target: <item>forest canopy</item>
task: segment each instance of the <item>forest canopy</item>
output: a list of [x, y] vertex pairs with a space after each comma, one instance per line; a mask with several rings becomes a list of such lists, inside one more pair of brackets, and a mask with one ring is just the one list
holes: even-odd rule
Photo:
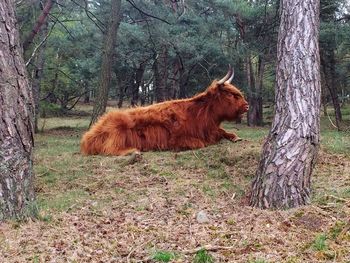
[[[111, 80], [109, 84], [108, 98], [115, 102], [114, 106], [133, 105], [141, 105], [168, 99], [189, 97], [204, 89], [212, 79], [222, 77], [230, 63], [235, 69], [235, 84], [246, 94], [251, 107], [248, 117], [248, 125], [262, 125], [264, 121], [262, 113], [263, 104], [268, 104], [274, 101], [274, 88], [277, 36], [279, 21], [279, 1], [247, 1], [243, 0], [229, 1], [218, 0], [214, 1], [144, 1], [128, 0], [121, 1], [120, 20], [112, 55]], [[44, 22], [25, 51], [26, 60], [31, 77], [40, 91], [40, 102], [41, 114], [54, 113], [63, 113], [73, 108], [79, 99], [86, 102], [94, 101], [101, 79], [101, 62], [105, 48], [104, 43], [108, 31], [111, 6], [111, 1], [52, 0], [51, 8]], [[323, 106], [332, 105], [336, 112], [336, 126], [341, 126], [341, 104], [349, 99], [350, 87], [349, 75], [350, 61], [349, 46], [350, 42], [349, 5], [345, 0], [321, 0], [321, 26], [320, 39], [322, 70]], [[29, 36], [43, 12], [48, 2], [32, 0], [17, 2], [17, 13], [23, 41]]]

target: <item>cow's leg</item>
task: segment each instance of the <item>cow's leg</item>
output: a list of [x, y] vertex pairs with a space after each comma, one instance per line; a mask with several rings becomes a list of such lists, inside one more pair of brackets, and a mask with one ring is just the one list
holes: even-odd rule
[[224, 130], [225, 129], [220, 128], [219, 131], [222, 137], [223, 138], [224, 138], [233, 142], [237, 142], [243, 140], [239, 137], [234, 133], [229, 133]]
[[184, 136], [180, 136], [180, 137], [173, 138], [170, 143], [171, 147], [172, 148], [176, 150], [182, 150], [195, 149], [202, 148], [206, 146], [204, 142], [201, 140], [197, 138]]

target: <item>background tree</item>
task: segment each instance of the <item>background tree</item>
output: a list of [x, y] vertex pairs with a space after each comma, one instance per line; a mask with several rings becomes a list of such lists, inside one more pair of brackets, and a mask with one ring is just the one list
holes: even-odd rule
[[104, 41], [104, 45], [100, 77], [100, 83], [96, 102], [94, 106], [92, 117], [90, 125], [97, 121], [98, 117], [104, 113], [107, 105], [108, 95], [109, 90], [110, 86], [112, 71], [112, 66], [114, 55], [114, 50], [116, 41], [116, 37], [121, 17], [121, 0], [111, 0], [111, 6], [110, 17], [107, 28], [107, 33]]
[[[276, 0], [247, 1], [243, 0], [228, 1], [224, 0], [211, 1], [207, 0], [199, 1], [148, 1], [135, 0], [122, 2], [120, 25], [116, 34], [118, 41], [113, 49], [112, 71], [107, 97], [111, 106], [125, 107], [151, 103], [165, 99], [189, 97], [202, 90], [212, 79], [225, 73], [228, 64], [233, 65], [236, 71], [234, 83], [244, 92], [250, 103], [250, 109], [247, 120], [248, 126], [265, 125], [271, 119], [263, 119], [263, 111], [272, 111], [274, 103], [274, 89], [277, 37], [278, 14], [279, 4]], [[35, 97], [41, 113], [55, 115], [66, 114], [82, 102], [90, 103], [101, 102], [98, 97], [101, 75], [102, 56], [111, 4], [110, 0], [91, 1], [87, 6], [82, 0], [63, 0], [52, 6], [40, 31], [33, 40], [26, 53], [27, 66], [33, 85], [33, 90], [41, 95]], [[337, 111], [328, 110], [329, 119], [339, 115], [350, 91], [348, 71], [349, 61], [349, 28], [348, 11], [345, 0], [330, 1], [322, 0], [321, 21], [321, 54], [326, 66], [321, 68], [324, 106], [336, 105], [332, 101], [338, 101]], [[18, 15], [22, 36], [28, 36], [42, 13], [43, 7], [38, 0], [17, 2]], [[338, 122], [344, 126], [348, 122]]]
[[281, 0], [281, 19], [279, 31], [276, 75], [276, 102], [275, 115], [269, 135], [263, 147], [263, 151], [257, 173], [252, 185], [251, 206], [263, 208], [287, 208], [296, 207], [310, 203], [310, 180], [319, 146], [320, 92], [321, 94], [318, 38], [319, 34], [319, 0], [298, 1], [288, 0]]
[[341, 108], [341, 104], [344, 94], [344, 89], [347, 85], [349, 78], [344, 70], [349, 64], [347, 57], [349, 49], [344, 49], [344, 47], [349, 45], [349, 19], [344, 12], [345, 8], [343, 0], [332, 1], [326, 0], [321, 0], [321, 12], [320, 16], [321, 20], [320, 47], [322, 81], [323, 87], [323, 93], [325, 96], [324, 103], [327, 104], [327, 97], [330, 97], [329, 102], [333, 106], [336, 126], [339, 130], [341, 129], [342, 115]]
[[34, 104], [30, 87], [27, 78], [27, 73], [22, 55], [23, 51], [19, 39], [13, 3], [15, 2], [9, 0], [5, 0], [0, 2], [0, 45], [0, 109], [0, 221], [10, 218], [22, 218], [31, 214], [34, 200], [32, 161]]

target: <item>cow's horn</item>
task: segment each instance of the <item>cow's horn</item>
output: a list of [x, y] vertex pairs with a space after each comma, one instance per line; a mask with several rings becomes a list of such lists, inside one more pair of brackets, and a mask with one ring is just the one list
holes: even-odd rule
[[232, 68], [232, 73], [228, 80], [227, 80], [224, 82], [230, 84], [234, 77], [234, 68]]
[[226, 80], [227, 82], [227, 79], [231, 76], [232, 72], [231, 64], [230, 66], [229, 64], [229, 68], [227, 73], [223, 78], [218, 81], [218, 84], [223, 84]]

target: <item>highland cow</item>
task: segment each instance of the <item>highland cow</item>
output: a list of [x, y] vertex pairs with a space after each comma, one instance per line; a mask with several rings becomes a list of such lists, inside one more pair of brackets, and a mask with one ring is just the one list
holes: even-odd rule
[[214, 80], [207, 90], [191, 98], [167, 101], [160, 103], [144, 107], [133, 108], [125, 110], [108, 112], [97, 121], [84, 135], [81, 142], [81, 152], [86, 155], [126, 155], [134, 152], [145, 151], [172, 150], [177, 151], [201, 148], [216, 143], [223, 138], [235, 142], [241, 139], [236, 134], [227, 132], [219, 126], [224, 121], [231, 121], [241, 118], [242, 114], [248, 111], [248, 104], [239, 90], [231, 84], [234, 74], [231, 67], [224, 78], [218, 81]]

